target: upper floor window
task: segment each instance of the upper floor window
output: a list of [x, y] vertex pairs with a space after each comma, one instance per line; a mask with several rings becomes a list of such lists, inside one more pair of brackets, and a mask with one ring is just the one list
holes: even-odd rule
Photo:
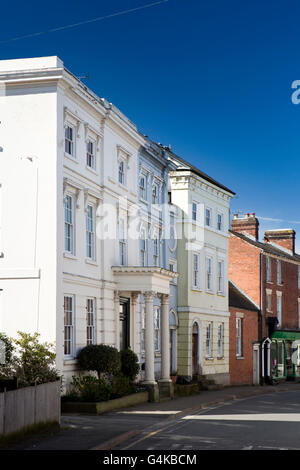
[[159, 196], [158, 198], [159, 192], [158, 186], [155, 182], [152, 187], [152, 204], [157, 204], [159, 201]]
[[206, 331], [206, 357], [211, 358], [212, 356], [212, 330], [213, 324], [214, 323], [210, 322], [207, 324]]
[[207, 290], [211, 291], [212, 289], [212, 258], [210, 257], [206, 257], [206, 286]]
[[153, 241], [153, 262], [154, 266], [158, 266], [159, 264], [159, 240], [157, 236], [156, 236]]
[[142, 304], [141, 321], [141, 351], [145, 352], [145, 304]]
[[174, 212], [170, 212], [170, 238], [172, 241], [175, 237], [175, 217]]
[[147, 199], [146, 182], [146, 177], [145, 175], [141, 175], [139, 180], [140, 196], [141, 198], [145, 200]]
[[119, 253], [120, 265], [126, 265], [126, 260], [127, 256], [126, 249], [126, 242], [125, 225], [125, 221], [124, 219], [120, 219], [119, 224]]
[[64, 355], [68, 357], [74, 357], [74, 296], [64, 296]]
[[91, 204], [87, 206], [86, 219], [86, 257], [93, 260], [95, 259], [95, 225], [94, 208]]
[[217, 215], [217, 228], [219, 231], [223, 231], [223, 214], [219, 213]]
[[278, 259], [276, 263], [277, 275], [277, 284], [281, 284], [282, 280], [281, 279], [281, 261], [279, 260]]
[[143, 230], [141, 231], [140, 244], [140, 265], [142, 266], [146, 266], [147, 264], [147, 245], [146, 234], [145, 230]]
[[298, 266], [298, 289], [300, 289], [300, 266]]
[[93, 298], [88, 298], [86, 302], [86, 309], [87, 313], [86, 315], [87, 341], [87, 345], [94, 344], [95, 344], [95, 299]]
[[119, 161], [118, 172], [118, 179], [121, 184], [125, 185], [125, 162], [126, 161], [123, 160]]
[[241, 357], [242, 355], [242, 318], [238, 318], [240, 317], [236, 318], [236, 356]]
[[72, 196], [68, 195], [66, 195], [65, 200], [65, 250], [66, 252], [74, 254], [74, 224], [73, 219], [74, 221], [73, 208], [73, 200]]
[[193, 288], [199, 289], [200, 287], [200, 254], [198, 253], [193, 253], [193, 259], [192, 274], [192, 278]]
[[206, 208], [205, 211], [205, 222], [206, 226], [211, 226], [211, 222], [212, 210], [210, 208]]
[[271, 282], [271, 258], [267, 256], [266, 259], [266, 280], [267, 282]]
[[195, 221], [197, 220], [197, 204], [198, 203], [194, 202], [192, 204], [192, 220]]
[[87, 145], [86, 163], [87, 167], [88, 167], [95, 170], [96, 166], [95, 149], [95, 143], [91, 141], [89, 141], [88, 140]]
[[298, 299], [298, 329], [300, 329], [300, 299]]
[[218, 293], [224, 293], [224, 261], [218, 261]]
[[272, 311], [272, 296], [271, 292], [268, 292], [267, 290], [266, 297], [266, 308], [268, 311]]
[[69, 126], [68, 125], [65, 129], [65, 152], [70, 155], [74, 156], [75, 154], [75, 135], [74, 128]]

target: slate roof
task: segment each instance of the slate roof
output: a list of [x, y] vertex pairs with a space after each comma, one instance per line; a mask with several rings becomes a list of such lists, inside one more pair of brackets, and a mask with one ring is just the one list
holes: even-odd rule
[[295, 253], [294, 255], [290, 254], [289, 253], [274, 246], [273, 244], [260, 242], [253, 239], [241, 233], [231, 230], [229, 230], [229, 232], [245, 241], [250, 244], [262, 250], [267, 253], [286, 258], [287, 259], [295, 261], [300, 263], [300, 255], [299, 255]]
[[229, 288], [229, 307], [241, 308], [242, 309], [253, 311], [259, 311], [259, 309], [257, 305], [248, 298], [246, 294], [237, 287], [233, 282], [229, 280], [228, 286]]

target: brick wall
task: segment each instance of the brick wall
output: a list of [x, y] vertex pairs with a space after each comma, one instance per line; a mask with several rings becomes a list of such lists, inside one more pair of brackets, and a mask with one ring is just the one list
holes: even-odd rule
[[[230, 379], [230, 384], [253, 384], [253, 342], [258, 340], [258, 313], [254, 311], [250, 311], [234, 307], [230, 307], [229, 334], [229, 357]], [[237, 316], [242, 317], [242, 358], [237, 358], [236, 353], [236, 320]]]

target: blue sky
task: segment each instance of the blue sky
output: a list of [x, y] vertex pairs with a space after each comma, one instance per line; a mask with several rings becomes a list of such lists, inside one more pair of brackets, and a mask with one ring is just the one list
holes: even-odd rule
[[[291, 83], [300, 78], [299, 39], [300, 33], [299, 23], [300, 1], [255, 0], [249, 1], [221, 0], [170, 0], [161, 5], [74, 28], [27, 39], [0, 44], [0, 59], [54, 55], [58, 55], [75, 75], [80, 76], [90, 73], [90, 80], [83, 80], [93, 91], [111, 101], [135, 122], [141, 131], [164, 145], [171, 144], [174, 151], [237, 193], [231, 204], [232, 211], [255, 212], [260, 217], [283, 220], [260, 220], [261, 236], [266, 229], [291, 227], [299, 231], [298, 252], [300, 252], [299, 174], [300, 166], [300, 105], [293, 105], [291, 99]], [[49, 4], [38, 1], [18, 1], [2, 3], [0, 41], [81, 21], [148, 4], [152, 0], [54, 1]]]

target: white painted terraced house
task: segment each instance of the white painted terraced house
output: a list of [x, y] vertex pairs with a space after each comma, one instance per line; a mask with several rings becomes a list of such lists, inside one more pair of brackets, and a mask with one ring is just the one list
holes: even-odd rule
[[[146, 141], [133, 123], [111, 104], [99, 98], [66, 69], [60, 59], [56, 56], [37, 58], [0, 61], [0, 227], [0, 330], [14, 337], [18, 330], [30, 332], [38, 331], [44, 341], [56, 342], [57, 367], [63, 374], [67, 384], [76, 370], [76, 355], [80, 348], [91, 343], [103, 343], [119, 347], [130, 346], [145, 362], [145, 380], [153, 389], [157, 388], [154, 364], [154, 298], [160, 302], [160, 334], [161, 366], [158, 374], [163, 384], [170, 384], [169, 316], [170, 285], [178, 275], [166, 265], [140, 265], [140, 238], [126, 237], [131, 222], [140, 218], [137, 211], [138, 201], [139, 154]], [[99, 212], [111, 222], [115, 222], [115, 236], [107, 238], [97, 236]], [[142, 294], [145, 302], [145, 357], [141, 357], [141, 311], [140, 298]], [[104, 228], [103, 219], [99, 226]]]

